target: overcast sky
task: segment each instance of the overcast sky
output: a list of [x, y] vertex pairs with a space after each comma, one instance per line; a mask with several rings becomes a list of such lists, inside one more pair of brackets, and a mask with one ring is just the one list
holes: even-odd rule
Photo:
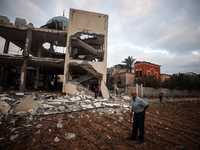
[[[192, 72], [200, 74], [200, 0], [0, 0], [0, 15], [8, 17], [13, 24], [16, 17], [26, 19], [27, 23], [33, 23], [34, 27], [39, 27], [45, 24], [50, 19], [55, 16], [62, 16], [64, 9], [65, 11], [65, 16], [69, 17], [69, 9], [72, 8], [106, 14], [109, 16], [108, 35], [108, 56], [107, 67], [111, 67], [119, 63], [129, 56], [133, 56], [138, 61], [144, 61], [156, 64], [161, 65], [161, 73], [170, 74]], [[4, 41], [1, 37], [0, 40], [0, 53], [2, 53]], [[12, 46], [11, 44], [11, 49], [15, 49]]]

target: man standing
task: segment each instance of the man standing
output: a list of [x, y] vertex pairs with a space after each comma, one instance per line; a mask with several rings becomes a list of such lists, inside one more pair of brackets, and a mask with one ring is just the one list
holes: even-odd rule
[[133, 124], [132, 129], [132, 133], [130, 137], [126, 138], [128, 140], [136, 140], [138, 128], [139, 128], [139, 130], [140, 134], [136, 143], [137, 144], [141, 144], [143, 142], [144, 138], [144, 127], [145, 115], [145, 111], [149, 106], [149, 104], [145, 101], [138, 97], [137, 98], [137, 93], [134, 91], [132, 91], [131, 94], [132, 98], [131, 101], [132, 111], [130, 113], [131, 117], [133, 112], [134, 112]]

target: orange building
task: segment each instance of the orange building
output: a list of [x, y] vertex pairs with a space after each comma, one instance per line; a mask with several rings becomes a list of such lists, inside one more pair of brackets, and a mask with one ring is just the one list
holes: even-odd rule
[[148, 76], [155, 75], [155, 80], [156, 78], [159, 82], [161, 81], [160, 72], [160, 65], [154, 64], [149, 62], [141, 61], [143, 62], [137, 61], [134, 66], [135, 79], [137, 79], [141, 77], [146, 74]]

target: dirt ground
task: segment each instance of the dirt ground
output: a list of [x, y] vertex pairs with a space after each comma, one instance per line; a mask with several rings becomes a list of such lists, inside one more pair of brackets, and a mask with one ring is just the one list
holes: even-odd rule
[[[183, 100], [179, 99], [175, 102], [167, 101], [163, 103], [155, 102], [156, 101], [149, 102], [150, 106], [146, 112], [145, 129], [145, 141], [140, 145], [135, 145], [136, 141], [127, 141], [125, 138], [131, 135], [129, 112], [125, 111], [110, 113], [102, 113], [110, 108], [106, 108], [99, 110], [82, 111], [57, 115], [41, 116], [34, 116], [34, 121], [31, 123], [26, 123], [21, 117], [14, 125], [5, 120], [0, 126], [0, 149], [13, 150], [26, 149], [30, 150], [35, 149], [63, 150], [61, 149], [77, 150], [81, 149], [90, 150], [100, 149], [105, 150], [109, 149], [122, 150], [144, 149], [147, 150], [169, 149], [196, 150], [200, 150], [200, 100]], [[66, 139], [66, 134], [75, 132], [75, 138], [71, 139]], [[14, 141], [9, 140], [11, 136], [18, 133], [19, 137]], [[57, 128], [58, 119], [62, 121], [63, 128]], [[53, 142], [56, 137], [61, 141], [58, 142]], [[37, 125], [42, 125], [38, 129]]]

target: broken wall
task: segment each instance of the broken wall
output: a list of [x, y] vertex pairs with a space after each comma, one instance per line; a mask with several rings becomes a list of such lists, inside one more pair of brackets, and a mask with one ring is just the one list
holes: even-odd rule
[[[90, 12], [79, 10], [74, 9], [70, 9], [69, 21], [68, 25], [67, 48], [65, 57], [64, 78], [63, 87], [63, 91], [70, 94], [78, 92], [77, 88], [77, 82], [80, 83], [90, 84], [92, 80], [98, 80], [101, 87], [101, 91], [104, 98], [109, 98], [109, 94], [108, 90], [106, 86], [107, 64], [107, 43], [108, 21], [108, 15]], [[74, 89], [74, 85], [76, 85], [76, 90]]]

